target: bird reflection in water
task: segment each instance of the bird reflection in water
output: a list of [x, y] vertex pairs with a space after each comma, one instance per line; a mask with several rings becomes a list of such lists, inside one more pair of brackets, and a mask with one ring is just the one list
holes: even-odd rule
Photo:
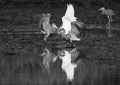
[[40, 18], [39, 22], [39, 26], [38, 26], [43, 34], [45, 34], [44, 41], [45, 39], [45, 42], [51, 33], [55, 33], [59, 30], [58, 29], [55, 23], [50, 24], [52, 23], [50, 23], [51, 14], [49, 13], [45, 13], [47, 14], [41, 14], [42, 18]]
[[57, 55], [56, 55], [46, 48], [45, 49], [42, 55], [43, 57], [42, 63], [44, 67], [47, 71], [48, 72], [50, 73], [51, 72], [50, 69], [51, 63], [53, 63], [57, 62], [57, 58], [58, 59], [62, 60], [61, 69], [65, 72], [67, 77], [67, 81], [72, 81], [74, 78], [74, 73], [75, 69], [80, 61], [78, 58], [79, 53], [80, 54], [78, 50], [76, 48], [72, 49], [61, 49], [63, 50], [59, 49], [57, 52]]
[[41, 56], [43, 57], [42, 60], [42, 64], [43, 64], [45, 69], [46, 69], [49, 74], [50, 72], [50, 63], [54, 63], [56, 61], [57, 57], [57, 56], [54, 55], [51, 51], [46, 48], [45, 49]]
[[[65, 70], [66, 76], [67, 74], [67, 79], [68, 81], [72, 81], [74, 78], [74, 71], [77, 66], [78, 61], [75, 61], [77, 58], [79, 54], [79, 53], [76, 48], [75, 49], [69, 50], [62, 50], [61, 53], [60, 57], [59, 55], [60, 59], [62, 59], [62, 66], [61, 67], [64, 72]], [[64, 54], [64, 55], [63, 56], [63, 54]], [[80, 62], [80, 61], [79, 60], [79, 62]]]

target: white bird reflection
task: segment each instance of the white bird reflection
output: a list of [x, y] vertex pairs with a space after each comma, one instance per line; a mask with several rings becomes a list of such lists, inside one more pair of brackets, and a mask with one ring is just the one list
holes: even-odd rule
[[58, 51], [57, 55], [56, 55], [48, 49], [46, 47], [42, 55], [43, 57], [42, 63], [44, 67], [47, 71], [49, 74], [51, 71], [50, 72], [51, 68], [50, 70], [51, 63], [55, 63], [57, 59], [58, 59], [62, 60], [61, 69], [66, 73], [67, 79], [68, 81], [72, 81], [74, 78], [74, 73], [75, 69], [80, 61], [81, 60], [75, 61], [78, 59], [78, 55], [80, 54], [78, 50], [76, 48], [72, 49], [68, 49], [58, 50]]
[[78, 54], [78, 51], [75, 49], [72, 50], [68, 51], [70, 50], [65, 50], [61, 51], [65, 53], [61, 53], [65, 55], [60, 55], [60, 59], [62, 59], [62, 66], [61, 66], [63, 70], [63, 72], [64, 70], [67, 76], [67, 80], [70, 81], [72, 81], [74, 78], [74, 71], [77, 66], [77, 63], [76, 62], [72, 62], [78, 57], [79, 52]]

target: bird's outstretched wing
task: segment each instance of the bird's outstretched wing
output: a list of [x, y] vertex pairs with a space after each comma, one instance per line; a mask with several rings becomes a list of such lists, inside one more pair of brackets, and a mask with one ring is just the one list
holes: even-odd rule
[[71, 23], [78, 20], [75, 19], [77, 19], [74, 15], [74, 9], [72, 4], [67, 4], [67, 7], [65, 15], [62, 17], [62, 26], [59, 28], [62, 29], [62, 28], [65, 29], [65, 34], [68, 34], [71, 30]]
[[67, 19], [71, 22], [76, 21], [77, 18], [73, 15], [75, 14], [74, 9], [72, 4], [67, 4], [67, 7], [66, 12], [64, 16], [65, 18], [66, 16], [66, 20]]

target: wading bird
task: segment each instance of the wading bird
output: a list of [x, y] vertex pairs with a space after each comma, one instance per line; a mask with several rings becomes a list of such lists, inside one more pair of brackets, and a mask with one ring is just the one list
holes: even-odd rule
[[114, 11], [110, 9], [106, 9], [103, 7], [102, 7], [98, 10], [103, 12], [101, 13], [105, 15], [106, 15], [110, 23], [111, 21], [112, 23], [112, 16], [116, 14], [115, 13]]
[[80, 34], [80, 32], [77, 28], [77, 27], [81, 27], [79, 28], [83, 27], [84, 23], [83, 23], [80, 21], [75, 21], [77, 22], [72, 22], [71, 25], [71, 31], [67, 34], [65, 34], [65, 29], [63, 29], [63, 28], [59, 30], [59, 31], [63, 38], [71, 40], [70, 41], [70, 42], [75, 41], [80, 41], [80, 38], [76, 37]]
[[103, 7], [98, 10], [103, 12], [101, 13], [105, 15], [106, 15], [108, 19], [108, 24], [107, 24], [109, 28], [109, 38], [111, 36], [110, 31], [110, 24], [113, 20], [112, 21], [112, 16], [116, 14], [115, 13], [114, 11], [110, 9], [106, 9]]
[[67, 7], [65, 15], [62, 17], [62, 26], [59, 28], [62, 29], [62, 27], [65, 31], [65, 34], [68, 34], [71, 30], [71, 22], [76, 21], [78, 21], [75, 19], [77, 19], [74, 15], [74, 9], [72, 4], [67, 4]]
[[59, 55], [59, 57], [62, 61], [62, 63], [61, 67], [64, 72], [65, 70], [66, 76], [67, 74], [67, 79], [68, 81], [72, 81], [74, 78], [74, 73], [75, 69], [79, 63], [80, 62], [82, 61], [80, 60], [79, 60], [75, 62], [76, 58], [77, 59], [79, 55], [79, 53], [76, 48], [72, 49], [66, 49], [62, 50], [60, 54], [62, 55]]
[[80, 40], [77, 36], [79, 33], [79, 31], [75, 25], [75, 24], [79, 26], [80, 27], [84, 26], [83, 25], [82, 21], [81, 23], [77, 21], [77, 19], [74, 15], [74, 9], [72, 4], [67, 4], [67, 7], [65, 15], [62, 17], [62, 25], [59, 30], [59, 31], [63, 38], [64, 37], [66, 39], [70, 39], [71, 43], [74, 39], [74, 41], [79, 41]]
[[58, 31], [58, 29], [56, 25], [55, 24], [55, 23], [50, 24], [50, 20], [51, 14], [47, 13], [48, 14], [42, 14], [43, 17], [39, 20], [39, 28], [40, 28], [42, 33], [45, 34], [46, 34], [44, 39], [46, 42], [46, 40], [52, 32], [53, 33], [54, 33]]

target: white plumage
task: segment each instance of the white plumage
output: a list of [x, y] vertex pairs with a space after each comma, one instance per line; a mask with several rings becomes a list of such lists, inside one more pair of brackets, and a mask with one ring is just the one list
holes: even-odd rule
[[106, 15], [108, 19], [109, 20], [107, 26], [108, 24], [109, 32], [109, 37], [111, 37], [110, 30], [110, 24], [113, 20], [112, 21], [112, 16], [116, 14], [115, 13], [114, 11], [110, 9], [106, 9], [103, 7], [102, 7], [98, 10], [103, 12], [101, 13], [105, 15]]
[[77, 66], [77, 64], [70, 62], [72, 61], [72, 57], [70, 52], [66, 50], [64, 50], [64, 55], [59, 57], [61, 58], [59, 59], [62, 59], [62, 64], [61, 68], [63, 69], [63, 72], [64, 70], [67, 76], [67, 80], [72, 81], [74, 78], [74, 71]]
[[77, 21], [77, 19], [74, 15], [74, 9], [72, 4], [67, 4], [67, 7], [65, 15], [62, 17], [62, 26], [59, 28], [62, 29], [62, 27], [65, 31], [65, 34], [68, 34], [71, 30], [71, 22]]
[[71, 22], [76, 21], [77, 18], [76, 18], [74, 14], [75, 14], [74, 9], [72, 4], [67, 4], [67, 7], [66, 12], [64, 16], [69, 19], [70, 19]]

